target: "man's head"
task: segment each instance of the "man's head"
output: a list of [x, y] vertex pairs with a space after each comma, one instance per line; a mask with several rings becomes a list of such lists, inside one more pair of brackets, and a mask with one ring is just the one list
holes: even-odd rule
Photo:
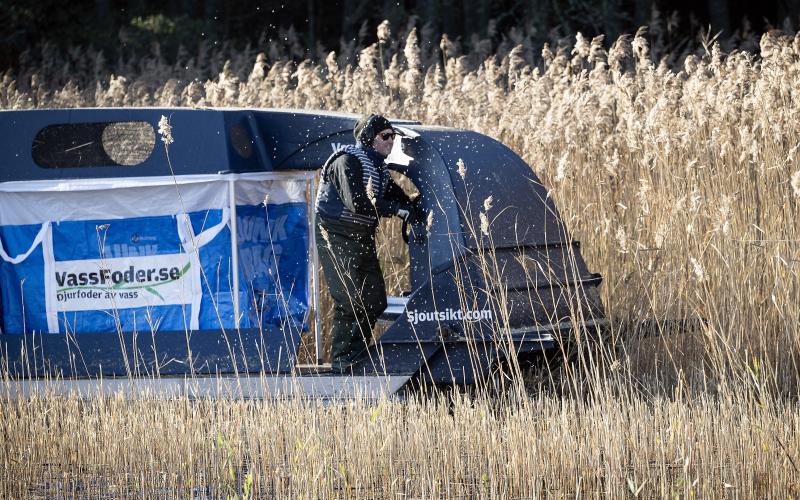
[[380, 115], [371, 114], [363, 117], [358, 121], [354, 129], [354, 135], [357, 141], [364, 146], [368, 147], [372, 147], [380, 154], [385, 157], [389, 155], [392, 149], [396, 132], [387, 119]]

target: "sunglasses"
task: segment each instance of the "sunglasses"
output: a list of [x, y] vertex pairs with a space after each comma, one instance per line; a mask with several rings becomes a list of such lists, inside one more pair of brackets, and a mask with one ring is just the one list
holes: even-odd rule
[[395, 139], [393, 138], [397, 135], [396, 134], [395, 132], [386, 132], [379, 134], [379, 136], [382, 140], [387, 141], [390, 139]]

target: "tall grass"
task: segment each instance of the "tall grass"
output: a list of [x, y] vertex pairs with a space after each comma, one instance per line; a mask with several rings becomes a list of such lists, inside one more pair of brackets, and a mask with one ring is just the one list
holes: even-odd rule
[[[463, 54], [447, 39], [432, 48], [411, 31], [401, 40], [387, 40], [360, 50], [357, 62], [331, 54], [322, 62], [292, 60], [277, 53], [223, 57], [204, 48], [175, 68], [157, 57], [125, 64], [124, 76], [109, 76], [99, 55], [79, 69], [50, 61], [41, 78], [30, 68], [21, 70], [22, 80], [7, 73], [0, 84], [0, 108], [95, 106], [224, 106], [313, 108], [384, 114], [480, 131], [503, 141], [529, 162], [548, 188], [590, 268], [606, 278], [600, 292], [617, 342], [608, 376], [588, 400], [525, 396], [513, 403], [482, 400], [365, 403], [328, 407], [306, 402], [125, 401], [105, 398], [87, 401], [45, 397], [0, 404], [4, 496], [167, 491], [182, 496], [246, 491], [262, 495], [298, 496], [536, 496], [587, 493], [642, 496], [690, 495], [797, 496], [800, 459], [798, 395], [800, 342], [800, 249], [798, 245], [800, 66], [800, 36], [774, 32], [761, 35], [756, 51], [729, 49], [707, 39], [705, 50], [679, 57], [649, 45], [653, 37], [641, 32], [604, 45], [601, 37], [541, 48], [509, 43], [496, 53]], [[408, 286], [396, 228], [384, 227], [379, 236], [391, 294]], [[198, 61], [219, 73], [211, 79], [195, 79]], [[754, 39], [744, 39], [739, 46], [750, 49]]]
[[796, 406], [783, 403], [703, 396], [672, 399], [607, 398], [589, 406], [575, 400], [532, 398], [517, 407], [458, 399], [450, 406], [438, 400], [405, 402], [358, 402], [328, 406], [301, 400], [277, 402], [251, 401], [125, 400], [121, 398], [95, 398], [88, 401], [47, 397], [2, 406], [3, 447], [0, 492], [5, 497], [97, 497], [101, 496], [218, 497], [249, 491], [258, 497], [507, 497], [525, 497], [593, 495], [650, 497], [679, 496], [783, 497], [798, 493], [797, 455], [800, 418]]

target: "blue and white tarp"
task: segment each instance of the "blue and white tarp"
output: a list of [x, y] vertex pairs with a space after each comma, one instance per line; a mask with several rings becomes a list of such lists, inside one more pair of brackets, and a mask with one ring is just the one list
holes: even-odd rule
[[[164, 178], [8, 183], [0, 185], [0, 286], [3, 331], [7, 333], [40, 332], [92, 332], [200, 330], [292, 323], [303, 324], [309, 304], [309, 227], [305, 180], [270, 179], [256, 174], [233, 176], [188, 176], [178, 179]], [[235, 231], [236, 247], [231, 243]]]

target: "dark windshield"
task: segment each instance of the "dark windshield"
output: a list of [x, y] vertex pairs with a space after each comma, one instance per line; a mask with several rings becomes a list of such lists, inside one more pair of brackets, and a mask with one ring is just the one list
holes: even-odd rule
[[[507, 147], [488, 137], [469, 131], [442, 131], [425, 135], [440, 153], [448, 169], [457, 200], [463, 214], [462, 229], [467, 247], [472, 248], [491, 242], [494, 247], [501, 248], [554, 244], [569, 241], [554, 204], [547, 196], [547, 191], [533, 171], [527, 164]], [[481, 230], [481, 212], [487, 214], [489, 236]], [[458, 163], [462, 159], [464, 164], [463, 177], [459, 172]], [[484, 208], [490, 204], [488, 212]]]

